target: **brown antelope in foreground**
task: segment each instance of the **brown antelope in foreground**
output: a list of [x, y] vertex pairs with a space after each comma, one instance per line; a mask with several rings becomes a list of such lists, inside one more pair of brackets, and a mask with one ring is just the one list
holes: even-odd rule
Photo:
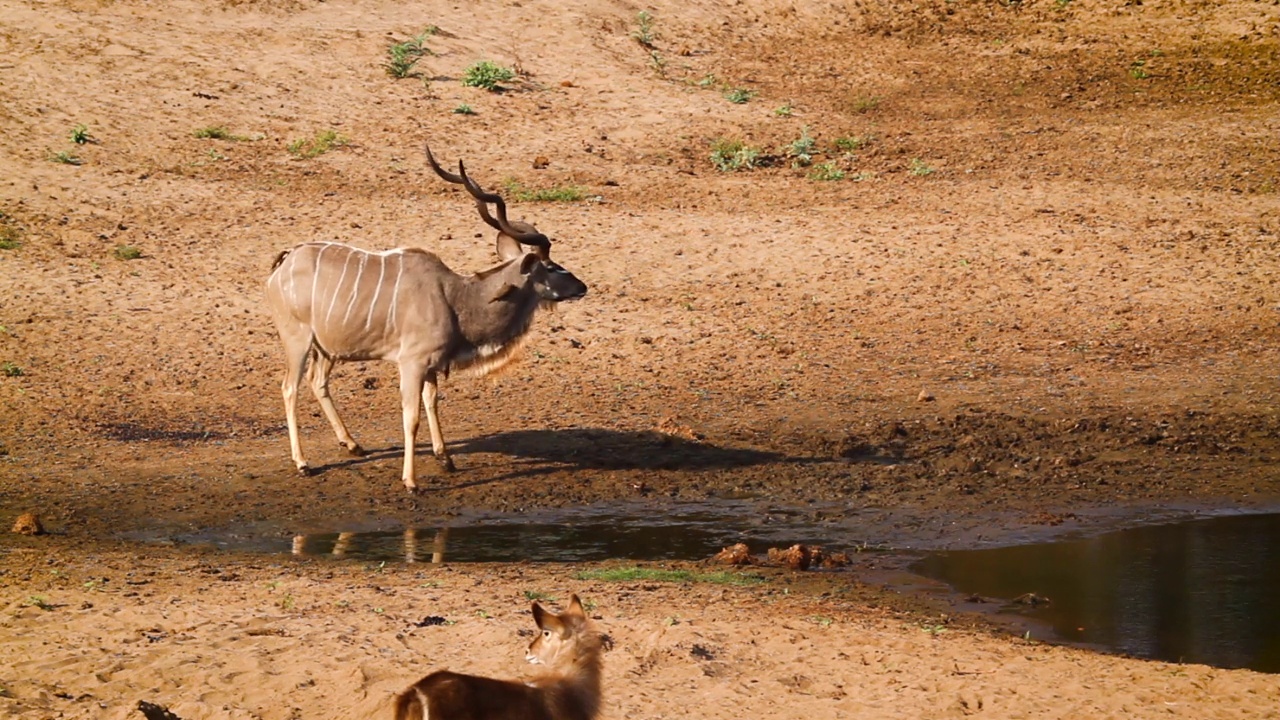
[[559, 615], [548, 612], [535, 602], [532, 607], [535, 622], [541, 631], [529, 646], [526, 658], [530, 663], [547, 665], [548, 674], [527, 683], [468, 675], [442, 670], [427, 675], [396, 698], [394, 720], [592, 720], [598, 713], [601, 701], [601, 685], [603, 638], [592, 626], [575, 593], [567, 610]]
[[[468, 176], [461, 161], [458, 176], [441, 170], [427, 147], [428, 161], [441, 177], [464, 185], [474, 198], [482, 219], [500, 231], [496, 242], [500, 264], [473, 275], [461, 275], [448, 268], [435, 254], [413, 247], [373, 253], [339, 243], [309, 242], [278, 254], [266, 283], [266, 296], [284, 347], [287, 367], [282, 386], [292, 457], [299, 471], [311, 474], [300, 447], [297, 418], [297, 393], [305, 368], [311, 389], [340, 442], [353, 456], [365, 454], [339, 417], [328, 390], [329, 373], [338, 361], [387, 360], [398, 363], [405, 439], [402, 479], [407, 489], [415, 492], [415, 441], [421, 405], [425, 403], [434, 454], [444, 471], [455, 469], [446, 449], [437, 416], [438, 378], [466, 369], [482, 376], [510, 362], [525, 339], [538, 307], [584, 296], [587, 285], [549, 258], [550, 240], [531, 225], [507, 220], [504, 200], [486, 192]], [[490, 215], [486, 203], [495, 203], [497, 219]], [[528, 254], [521, 245], [535, 248]]]

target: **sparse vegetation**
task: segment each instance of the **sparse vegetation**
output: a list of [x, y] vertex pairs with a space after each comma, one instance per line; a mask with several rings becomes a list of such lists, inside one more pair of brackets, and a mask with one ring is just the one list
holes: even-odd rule
[[728, 571], [696, 572], [685, 570], [672, 570], [638, 567], [624, 567], [618, 568], [584, 571], [577, 574], [577, 579], [613, 582], [648, 581], [663, 582], [697, 582], [730, 585], [751, 585], [763, 583], [765, 579], [760, 576]]
[[814, 166], [813, 170], [809, 173], [808, 177], [813, 180], [822, 181], [836, 181], [844, 179], [846, 175], [845, 171], [840, 168], [833, 162], [825, 162]]
[[846, 152], [853, 152], [863, 147], [870, 142], [870, 138], [865, 136], [849, 136], [837, 138], [833, 143], [834, 147], [839, 150]]
[[311, 159], [328, 152], [333, 149], [347, 144], [347, 138], [332, 130], [325, 130], [319, 132], [311, 138], [298, 139], [290, 143], [287, 147], [288, 152], [302, 159]]
[[45, 611], [50, 611], [56, 608], [54, 605], [48, 602], [47, 598], [43, 596], [29, 596], [27, 604], [29, 606], [33, 606]]
[[909, 171], [912, 176], [926, 176], [934, 173], [935, 169], [930, 166], [922, 160], [918, 158], [911, 158], [909, 166]]
[[655, 50], [651, 50], [649, 54], [650, 56], [650, 64], [656, 74], [662, 77], [666, 77], [666, 61], [661, 54]]
[[855, 113], [866, 113], [879, 107], [881, 102], [881, 98], [877, 96], [861, 96], [853, 101], [851, 108]]
[[866, 171], [853, 174], [849, 179], [855, 182], [859, 182], [868, 181], [876, 178], [877, 174], [872, 171]]
[[801, 131], [801, 137], [791, 142], [787, 149], [787, 153], [792, 159], [794, 167], [806, 167], [812, 164], [813, 156], [817, 151], [817, 142], [810, 134], [810, 126], [804, 126]]
[[0, 250], [8, 250], [15, 249], [21, 245], [22, 233], [21, 227], [14, 222], [7, 214], [0, 212]]
[[89, 132], [88, 127], [82, 124], [78, 124], [71, 129], [70, 138], [72, 142], [78, 145], [86, 144], [95, 141]]
[[54, 162], [71, 165], [78, 166], [83, 164], [83, 160], [77, 155], [69, 151], [58, 151], [50, 154], [50, 159]]
[[748, 170], [756, 167], [760, 153], [759, 149], [751, 147], [737, 139], [720, 138], [713, 143], [710, 158], [713, 165], [721, 172]]
[[793, 114], [793, 107], [789, 102], [773, 110], [773, 114], [778, 117], [791, 117]]
[[451, 111], [455, 114], [468, 115], [475, 115], [476, 112], [469, 104], [463, 103], [456, 107]]
[[224, 126], [218, 125], [199, 128], [193, 132], [193, 136], [200, 139], [213, 139], [237, 142], [254, 140], [252, 137], [234, 134], [229, 129]]
[[735, 104], [746, 104], [751, 98], [755, 96], [755, 92], [749, 90], [744, 88], [732, 88], [725, 92], [724, 97], [731, 102]]
[[462, 85], [470, 87], [478, 87], [494, 92], [502, 90], [500, 83], [514, 79], [515, 73], [513, 69], [499, 65], [491, 61], [485, 60], [473, 64], [465, 70]]
[[1129, 66], [1129, 74], [1132, 78], [1141, 80], [1149, 78], [1149, 74], [1146, 69], [1146, 60], [1136, 60]]
[[644, 47], [652, 49], [657, 38], [657, 35], [653, 25], [654, 18], [652, 14], [642, 9], [637, 15], [637, 30], [632, 33], [631, 37]]
[[556, 598], [553, 596], [543, 592], [526, 590], [522, 593], [527, 601], [538, 601], [555, 602]]
[[142, 251], [135, 246], [123, 244], [118, 244], [113, 251], [113, 256], [118, 260], [125, 261], [134, 260], [142, 257]]
[[0, 364], [0, 373], [7, 377], [19, 377], [25, 375], [24, 369], [20, 366], [12, 362], [7, 361]]
[[383, 66], [389, 76], [398, 79], [420, 76], [414, 69], [418, 61], [425, 55], [432, 53], [425, 45], [425, 39], [436, 32], [437, 28], [430, 26], [419, 35], [402, 42], [391, 44], [387, 50], [388, 57]]
[[518, 202], [577, 202], [583, 200], [586, 195], [582, 189], [575, 186], [556, 186], [545, 188], [527, 188], [517, 181], [509, 179], [502, 184], [512, 200]]

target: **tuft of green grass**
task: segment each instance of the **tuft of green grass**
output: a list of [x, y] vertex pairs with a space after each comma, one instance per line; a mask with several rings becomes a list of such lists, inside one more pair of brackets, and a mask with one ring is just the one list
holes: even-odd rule
[[648, 581], [663, 582], [695, 582], [728, 585], [753, 585], [766, 582], [764, 577], [729, 571], [697, 572], [685, 570], [672, 570], [638, 567], [623, 567], [618, 568], [582, 571], [576, 574], [577, 579], [613, 582]]
[[657, 34], [654, 28], [654, 19], [652, 13], [642, 10], [637, 13], [637, 30], [632, 33], [631, 37], [636, 40], [639, 44], [646, 48], [652, 49], [657, 39]]
[[430, 26], [419, 35], [402, 42], [389, 45], [387, 51], [388, 57], [383, 66], [388, 75], [397, 79], [416, 77], [421, 74], [413, 69], [417, 62], [424, 56], [432, 53], [425, 45], [425, 39], [439, 30], [433, 26]]
[[817, 151], [817, 142], [810, 134], [810, 126], [804, 126], [801, 131], [801, 136], [790, 144], [787, 149], [787, 153], [793, 160], [793, 167], [805, 167], [812, 164], [813, 156]]
[[72, 142], [78, 145], [86, 144], [94, 141], [87, 127], [82, 124], [76, 124], [70, 132], [70, 138]]
[[1146, 60], [1135, 60], [1129, 67], [1128, 73], [1132, 78], [1141, 80], [1149, 77], [1149, 74], [1145, 68], [1146, 64]]
[[80, 157], [69, 151], [58, 151], [50, 154], [50, 160], [58, 163], [78, 166], [83, 164], [83, 161]]
[[514, 202], [577, 202], [583, 200], [586, 196], [585, 192], [580, 188], [573, 186], [555, 186], [547, 188], [526, 188], [517, 181], [509, 179], [502, 184]]
[[867, 113], [879, 107], [882, 99], [878, 96], [860, 96], [852, 102], [851, 109], [857, 113]]
[[841, 169], [833, 162], [825, 162], [814, 166], [813, 170], [808, 175], [809, 179], [820, 181], [836, 181], [844, 179], [846, 175], [845, 171]]
[[757, 166], [760, 150], [747, 145], [740, 140], [724, 138], [720, 138], [713, 142], [710, 158], [713, 165], [721, 172], [727, 172], [752, 169]]
[[201, 139], [213, 139], [237, 142], [254, 140], [252, 137], [234, 134], [227, 128], [221, 125], [199, 128], [193, 131], [193, 137]]
[[537, 591], [526, 590], [522, 593], [527, 601], [540, 601], [555, 602], [556, 598], [549, 594]]
[[347, 144], [348, 140], [334, 130], [325, 130], [319, 132], [311, 138], [298, 139], [290, 143], [287, 147], [288, 152], [302, 159], [311, 159], [328, 152], [333, 149]]
[[36, 607], [42, 610], [49, 611], [56, 609], [54, 605], [48, 602], [47, 598], [43, 596], [36, 596], [29, 596], [27, 605]]
[[7, 377], [20, 377], [26, 374], [24, 370], [21, 366], [9, 361], [0, 364], [0, 373]]
[[6, 250], [15, 249], [21, 245], [22, 233], [22, 228], [6, 214], [0, 211], [0, 250]]
[[475, 115], [476, 112], [469, 104], [463, 103], [456, 107], [451, 111], [455, 114], [468, 115]]
[[930, 166], [919, 158], [913, 158], [910, 160], [909, 171], [912, 176], [926, 176], [934, 173], [935, 169]]
[[860, 136], [848, 136], [835, 139], [833, 145], [839, 150], [846, 152], [853, 152], [866, 146], [870, 142], [870, 137]]
[[113, 251], [113, 256], [118, 260], [125, 261], [134, 260], [142, 257], [142, 251], [135, 246], [118, 244]]
[[515, 73], [513, 69], [498, 65], [492, 61], [484, 60], [469, 66], [464, 73], [462, 84], [468, 87], [478, 87], [494, 92], [502, 90], [500, 83], [514, 79]]
[[756, 93], [750, 90], [743, 88], [732, 88], [724, 93], [724, 97], [732, 103], [737, 104], [746, 104]]
[[793, 107], [789, 102], [773, 110], [774, 116], [785, 118], [793, 116]]

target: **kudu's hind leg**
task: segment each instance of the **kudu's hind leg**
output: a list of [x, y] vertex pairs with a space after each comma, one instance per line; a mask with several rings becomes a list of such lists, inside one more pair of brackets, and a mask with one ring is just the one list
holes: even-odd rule
[[359, 457], [365, 454], [363, 448], [354, 440], [340, 417], [332, 400], [328, 386], [329, 377], [335, 362], [313, 346], [311, 350], [311, 362], [308, 372], [308, 380], [313, 393], [322, 409], [340, 443], [353, 455]]
[[429, 371], [426, 376], [426, 382], [423, 391], [423, 399], [426, 411], [435, 459], [443, 470], [451, 472], [457, 469], [446, 449], [438, 417], [438, 378], [435, 372]]

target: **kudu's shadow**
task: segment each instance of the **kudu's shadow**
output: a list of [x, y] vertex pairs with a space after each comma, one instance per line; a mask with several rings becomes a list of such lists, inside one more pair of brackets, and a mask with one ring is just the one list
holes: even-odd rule
[[[655, 431], [623, 431], [600, 428], [577, 428], [561, 430], [517, 430], [448, 442], [449, 451], [454, 457], [490, 453], [513, 458], [512, 462], [503, 461], [487, 464], [491, 468], [509, 463], [511, 471], [485, 482], [521, 476], [539, 475], [558, 470], [718, 470], [778, 463], [796, 463], [815, 462], [818, 458], [792, 457], [782, 453], [746, 448], [720, 447], [710, 443], [693, 441]], [[399, 457], [404, 453], [401, 445], [370, 451], [363, 457], [345, 459], [315, 468], [317, 472]], [[418, 448], [418, 455], [430, 464], [431, 448], [429, 442]], [[464, 472], [477, 466], [474, 462], [464, 462], [458, 468]]]

